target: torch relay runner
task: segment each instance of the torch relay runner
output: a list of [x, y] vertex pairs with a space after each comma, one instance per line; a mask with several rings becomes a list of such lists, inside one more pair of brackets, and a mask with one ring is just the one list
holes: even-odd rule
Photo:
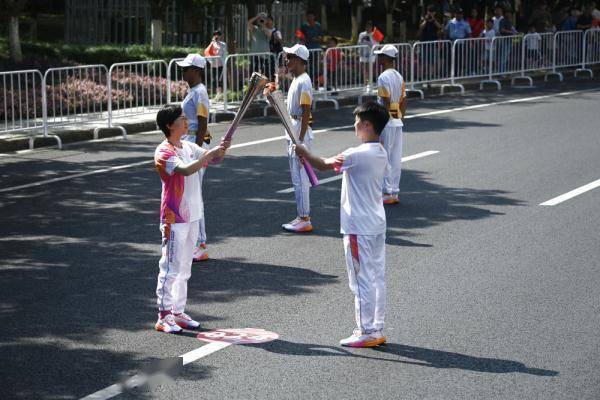
[[[292, 128], [296, 133], [296, 142], [302, 144], [308, 149], [312, 149], [313, 133], [310, 126], [312, 122], [311, 107], [313, 99], [311, 79], [307, 73], [309, 50], [303, 45], [296, 44], [292, 47], [284, 47], [286, 68], [294, 77], [288, 91], [287, 100], [287, 110], [292, 122]], [[300, 161], [295, 155], [292, 149], [294, 144], [288, 136], [287, 145], [287, 151], [292, 182], [294, 189], [297, 212], [297, 217], [288, 223], [283, 224], [282, 228], [288, 231], [297, 233], [302, 232], [309, 232], [314, 229], [310, 218], [310, 179]], [[276, 91], [276, 84], [273, 82], [267, 85], [266, 91]]]
[[[188, 85], [189, 89], [182, 103], [182, 108], [188, 122], [188, 130], [187, 134], [183, 136], [183, 140], [194, 142], [199, 146], [207, 149], [211, 139], [211, 136], [208, 130], [208, 122], [210, 105], [209, 98], [206, 87], [202, 80], [205, 75], [206, 59], [198, 54], [188, 54], [183, 61], [178, 61], [177, 65], [182, 68], [182, 76]], [[206, 234], [204, 213], [203, 209], [199, 221], [199, 235], [197, 243], [194, 244], [193, 257], [193, 261], [203, 261], [208, 259], [208, 252], [206, 248]], [[206, 169], [202, 168], [198, 173], [200, 187], [202, 187], [203, 179]]]
[[187, 297], [187, 285], [190, 277], [194, 249], [199, 235], [199, 221], [203, 215], [204, 208], [200, 181], [198, 173], [210, 163], [223, 158], [230, 145], [230, 140], [222, 140], [219, 146], [206, 150], [194, 142], [183, 140], [189, 129], [187, 118], [179, 105], [167, 105], [158, 111], [156, 121], [158, 126], [165, 136], [165, 140], [156, 147], [154, 158], [155, 164], [162, 183], [160, 218], [160, 229], [162, 236], [162, 255], [159, 262], [159, 271], [156, 291], [159, 314], [154, 329], [168, 333], [179, 333], [183, 328], [194, 329], [199, 327], [199, 323], [185, 313]]
[[380, 141], [380, 137], [390, 117], [387, 108], [375, 102], [367, 102], [354, 109], [356, 135], [363, 144], [346, 150], [334, 157], [322, 158], [313, 155], [306, 145], [299, 144], [292, 147], [297, 156], [309, 162], [320, 171], [332, 169], [343, 174], [340, 205], [340, 231], [343, 235], [344, 252], [350, 287], [355, 299], [355, 313], [356, 327], [350, 336], [339, 341], [342, 346], [355, 347], [376, 347], [386, 342], [386, 338], [383, 334], [386, 301], [385, 264], [386, 217], [382, 199], [383, 179], [388, 167], [388, 156]]

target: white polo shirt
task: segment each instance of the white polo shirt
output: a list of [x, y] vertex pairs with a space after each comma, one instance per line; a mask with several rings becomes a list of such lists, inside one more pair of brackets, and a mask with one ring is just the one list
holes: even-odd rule
[[379, 142], [368, 142], [356, 147], [348, 149], [335, 157], [334, 169], [338, 173], [343, 173], [340, 207], [340, 233], [345, 234], [376, 235], [386, 233], [386, 217], [382, 199], [383, 179], [388, 163], [387, 153]]
[[[287, 109], [297, 130], [296, 135], [299, 135], [299, 128], [300, 119], [303, 113], [302, 105], [312, 105], [313, 97], [311, 79], [307, 73], [304, 73], [294, 78], [289, 88], [287, 98]], [[306, 134], [309, 138], [313, 138], [312, 130], [309, 128]]]
[[402, 119], [403, 115], [401, 114], [400, 105], [405, 96], [405, 83], [401, 74], [396, 70], [392, 68], [388, 68], [380, 74], [377, 81], [378, 91], [378, 103], [383, 104], [382, 98], [389, 98], [390, 102], [390, 119], [387, 126], [403, 126]]

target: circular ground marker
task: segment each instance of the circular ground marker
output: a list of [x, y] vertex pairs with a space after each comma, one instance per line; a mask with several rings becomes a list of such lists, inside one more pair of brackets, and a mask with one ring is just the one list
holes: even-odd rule
[[225, 342], [235, 344], [252, 344], [263, 343], [273, 341], [280, 337], [277, 333], [255, 328], [245, 328], [241, 329], [219, 329], [198, 333], [197, 338], [202, 341], [209, 342]]

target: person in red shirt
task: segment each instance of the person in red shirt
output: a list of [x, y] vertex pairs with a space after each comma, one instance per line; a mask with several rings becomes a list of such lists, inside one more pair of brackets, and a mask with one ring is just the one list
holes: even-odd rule
[[483, 19], [479, 14], [479, 10], [474, 7], [471, 11], [471, 16], [467, 18], [467, 22], [468, 22], [471, 28], [471, 37], [476, 38], [480, 37], [483, 31], [484, 27], [484, 23]]
[[[328, 38], [327, 44], [327, 48], [332, 50], [328, 50], [326, 54], [327, 72], [327, 90], [329, 91], [335, 88], [337, 89], [337, 77], [338, 65], [341, 61], [342, 57], [342, 52], [338, 49], [334, 49], [337, 47], [338, 43], [337, 39], [333, 36]], [[332, 92], [331, 95], [336, 95], [338, 92]]]

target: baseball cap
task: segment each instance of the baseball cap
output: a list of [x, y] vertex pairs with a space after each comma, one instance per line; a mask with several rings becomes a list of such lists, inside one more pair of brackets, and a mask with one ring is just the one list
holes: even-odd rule
[[181, 67], [188, 67], [192, 66], [200, 68], [205, 68], [206, 64], [206, 62], [205, 58], [198, 54], [188, 54], [183, 61], [177, 61], [176, 64]]
[[309, 57], [309, 53], [308, 49], [303, 45], [297, 44], [291, 47], [283, 47], [283, 51], [288, 54], [293, 54], [299, 57], [305, 61], [307, 61]]
[[374, 54], [380, 55], [378, 54], [383, 54], [390, 57], [394, 58], [397, 56], [398, 52], [397, 48], [393, 45], [389, 44], [383, 46], [380, 50], [376, 50], [375, 49]]

